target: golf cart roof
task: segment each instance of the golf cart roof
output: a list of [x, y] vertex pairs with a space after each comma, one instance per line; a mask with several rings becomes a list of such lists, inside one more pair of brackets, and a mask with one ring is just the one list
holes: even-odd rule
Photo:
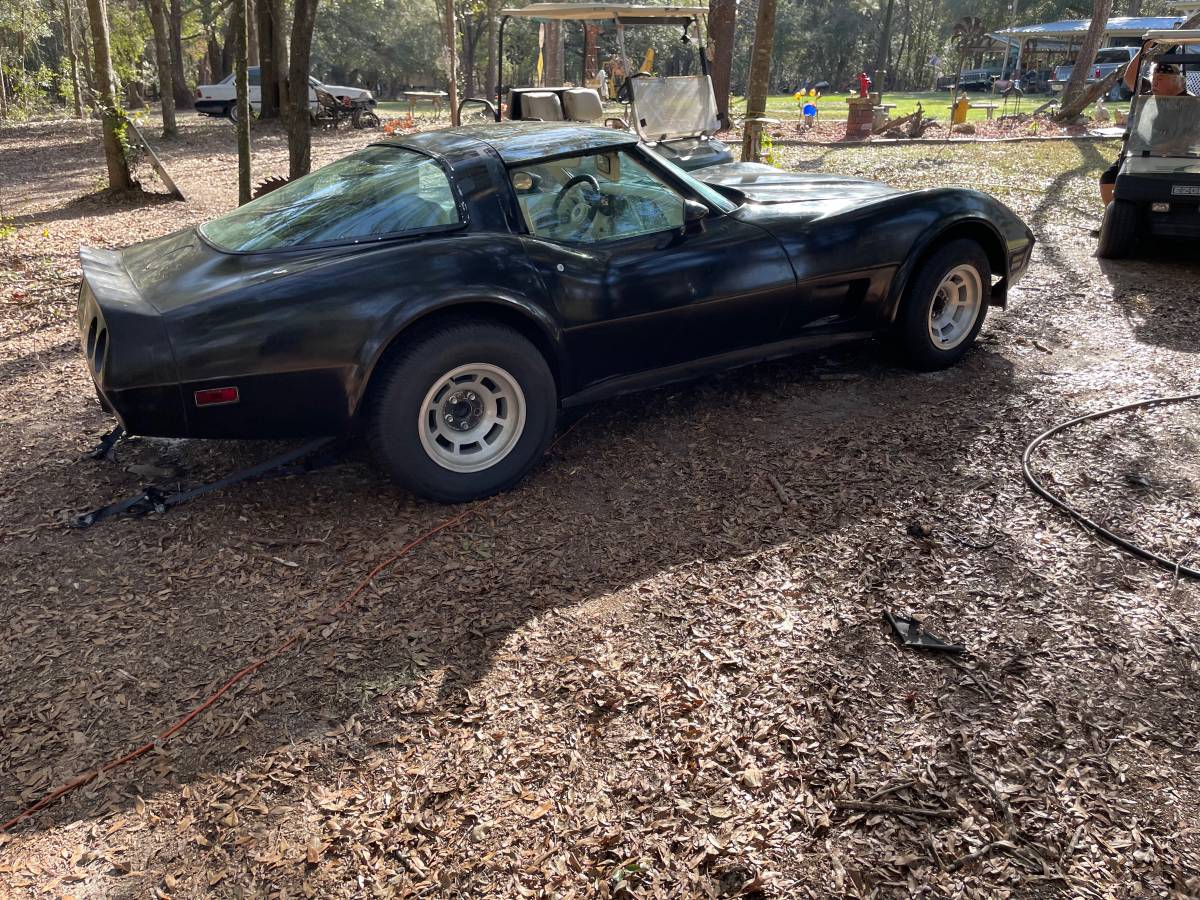
[[648, 25], [684, 25], [708, 14], [707, 6], [663, 6], [627, 5], [616, 3], [535, 3], [526, 7], [515, 9], [505, 9], [500, 12], [502, 17], [525, 18], [549, 21], [578, 21], [617, 20]]
[[1200, 29], [1191, 29], [1189, 30], [1155, 30], [1146, 32], [1143, 36], [1143, 41], [1154, 41], [1176, 45], [1186, 44], [1191, 45], [1200, 45]]

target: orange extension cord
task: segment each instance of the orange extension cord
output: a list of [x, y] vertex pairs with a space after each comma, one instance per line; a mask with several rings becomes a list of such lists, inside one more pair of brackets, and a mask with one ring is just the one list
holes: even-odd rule
[[[116, 759], [112, 760], [56, 789], [0, 826], [1, 834], [22, 820], [45, 808], [57, 800], [94, 780], [102, 774], [132, 762], [168, 740], [218, 701], [232, 688], [275, 658], [281, 655], [297, 643], [315, 619], [293, 630], [292, 635], [272, 651], [247, 665], [232, 676], [215, 691], [151, 741]], [[442, 522], [401, 547], [398, 551], [380, 563], [364, 577], [342, 601], [318, 619], [340, 615], [363, 592], [373, 579], [413, 550], [440, 532], [453, 527], [473, 516], [490, 501], [484, 501]]]

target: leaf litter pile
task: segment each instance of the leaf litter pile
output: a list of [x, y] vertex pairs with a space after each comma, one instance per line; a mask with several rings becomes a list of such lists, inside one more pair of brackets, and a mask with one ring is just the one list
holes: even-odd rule
[[[1024, 489], [1019, 454], [1032, 437], [1058, 420], [1144, 397], [1195, 390], [1200, 331], [1195, 265], [1171, 257], [1102, 267], [1092, 256], [1096, 179], [1116, 147], [1086, 143], [1026, 147], [778, 148], [785, 167], [879, 177], [906, 188], [958, 183], [987, 189], [1021, 212], [1040, 237], [1032, 270], [959, 368], [926, 376], [898, 369], [876, 345], [759, 366], [594, 407], [527, 481], [384, 570], [342, 616], [327, 614], [377, 562], [452, 513], [389, 487], [352, 440], [320, 471], [230, 488], [169, 512], [72, 533], [64, 520], [147, 484], [191, 486], [270, 456], [284, 444], [131, 440], [106, 462], [79, 460], [109, 425], [93, 396], [72, 329], [79, 243], [114, 247], [199, 222], [235, 204], [234, 138], [227, 123], [185, 117], [182, 139], [158, 148], [188, 203], [95, 195], [100, 160], [95, 126], [56, 121], [0, 130], [0, 213], [16, 232], [0, 239], [0, 606], [4, 676], [0, 700], [0, 818], [6, 820], [54, 788], [149, 739], [300, 626], [305, 637], [146, 758], [110, 772], [0, 836], [2, 896], [853, 896], [1070, 897], [1193, 896], [1200, 892], [1200, 608], [1197, 587], [1099, 542]], [[1117, 531], [1177, 559], [1197, 550], [1197, 403], [1089, 422], [1045, 445], [1034, 466], [1049, 487]], [[882, 611], [911, 614], [969, 650], [960, 658], [901, 649], [884, 629]], [[264, 127], [255, 132], [256, 180], [286, 168], [283, 135]], [[315, 158], [323, 164], [372, 138], [371, 134], [316, 135]]]

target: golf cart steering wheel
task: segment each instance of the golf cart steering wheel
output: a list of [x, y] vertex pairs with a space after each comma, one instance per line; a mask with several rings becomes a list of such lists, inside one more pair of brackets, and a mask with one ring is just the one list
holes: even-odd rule
[[[560, 205], [567, 193], [580, 184], [587, 183], [595, 194], [600, 195], [600, 189], [597, 179], [592, 175], [584, 173], [570, 178], [558, 192], [551, 209], [552, 215], [557, 219]], [[596, 217], [599, 207], [599, 203], [585, 200], [588, 211], [585, 221], [582, 215], [576, 216], [573, 209], [570, 218], [573, 224], [577, 227], [586, 224], [590, 224]]]
[[639, 71], [627, 77], [622, 83], [617, 93], [617, 100], [622, 103], [627, 104], [632, 101], [631, 81], [636, 78], [643, 77], [650, 77], [650, 73]]

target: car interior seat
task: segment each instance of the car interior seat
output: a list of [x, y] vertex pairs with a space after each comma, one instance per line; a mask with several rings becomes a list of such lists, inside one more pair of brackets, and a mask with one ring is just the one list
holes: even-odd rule
[[521, 99], [522, 119], [539, 119], [543, 121], [563, 121], [563, 111], [559, 98], [555, 93], [546, 91], [523, 93]]
[[604, 114], [603, 108], [598, 92], [591, 88], [568, 88], [563, 93], [563, 99], [564, 111], [567, 119], [578, 122], [592, 122], [600, 120]]

